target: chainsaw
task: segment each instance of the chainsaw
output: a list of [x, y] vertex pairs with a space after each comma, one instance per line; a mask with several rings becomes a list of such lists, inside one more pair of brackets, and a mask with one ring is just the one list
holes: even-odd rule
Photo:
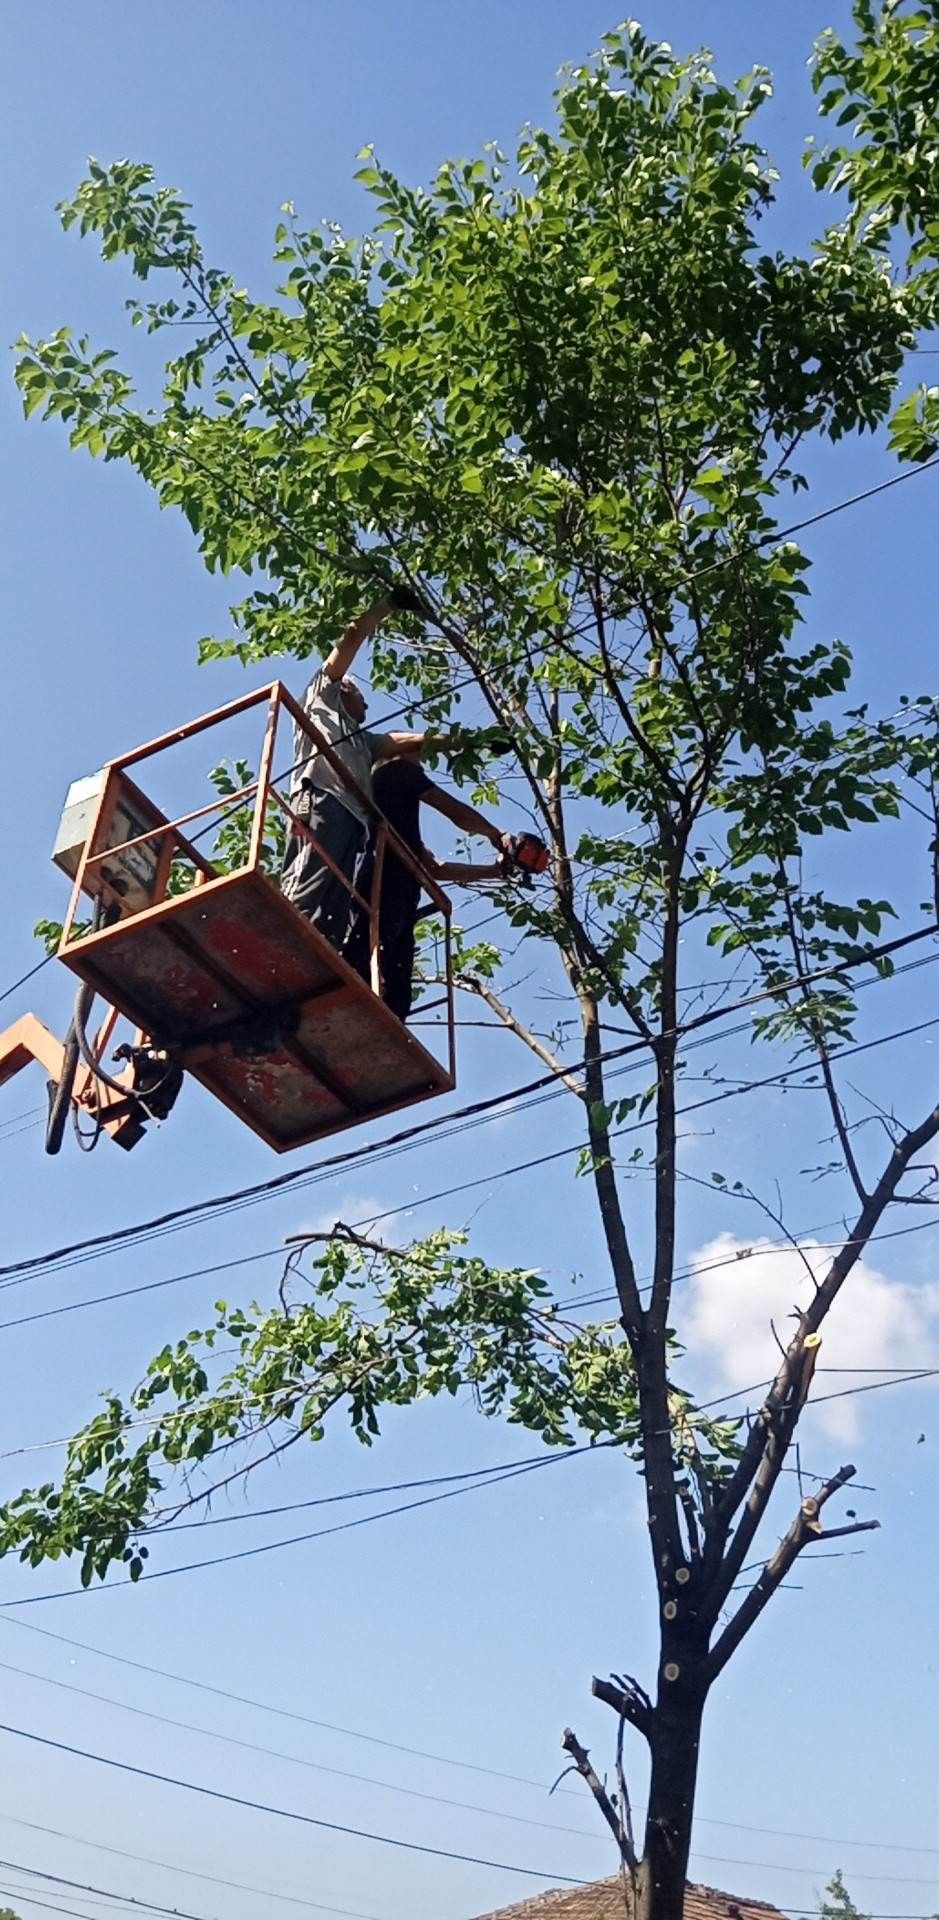
[[532, 833], [524, 832], [519, 834], [506, 836], [503, 843], [507, 859], [518, 871], [527, 876], [541, 875], [547, 870], [549, 862], [549, 850], [545, 843]]

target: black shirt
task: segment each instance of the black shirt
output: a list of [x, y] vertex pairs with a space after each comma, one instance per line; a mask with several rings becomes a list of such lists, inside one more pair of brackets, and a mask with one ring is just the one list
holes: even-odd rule
[[[420, 804], [422, 796], [434, 785], [416, 757], [400, 756], [380, 763], [373, 773], [373, 796], [376, 805], [417, 860], [421, 858]], [[383, 868], [382, 887], [418, 898], [421, 890], [417, 877], [386, 847]]]

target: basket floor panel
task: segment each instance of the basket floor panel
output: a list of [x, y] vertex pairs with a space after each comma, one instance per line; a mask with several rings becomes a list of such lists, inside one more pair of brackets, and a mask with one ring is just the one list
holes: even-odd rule
[[[263, 875], [244, 873], [224, 877], [71, 944], [62, 956], [70, 968], [161, 1042], [177, 1046], [189, 1071], [270, 1145], [282, 1151], [451, 1088], [451, 1077], [372, 993], [368, 985], [346, 969], [332, 948]], [[246, 1045], [242, 1037], [212, 1043], [212, 1034], [242, 1021], [251, 1023], [273, 1008], [289, 1016], [280, 1031]]]

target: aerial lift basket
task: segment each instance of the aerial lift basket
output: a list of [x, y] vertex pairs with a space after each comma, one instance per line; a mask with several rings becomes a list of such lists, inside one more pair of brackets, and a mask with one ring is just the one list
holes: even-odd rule
[[[276, 682], [112, 761], [99, 773], [71, 788], [53, 857], [74, 882], [58, 955], [67, 967], [218, 1098], [276, 1151], [288, 1150], [452, 1089], [455, 1084], [454, 1012], [450, 957], [450, 902], [353, 781], [322, 735], [282, 684]], [[286, 817], [294, 834], [310, 839], [330, 866], [329, 856], [297, 814], [274, 764], [278, 727], [285, 710], [305, 751], [322, 754], [372, 818], [375, 846], [371, 899], [364, 899], [344, 880], [371, 928], [371, 982], [365, 981], [282, 892], [271, 866], [264, 835], [276, 810]], [[443, 1064], [390, 1012], [381, 999], [378, 896], [385, 845], [416, 874], [442, 924], [441, 957], [443, 992], [436, 1005], [445, 1058]], [[264, 709], [265, 725], [257, 777], [225, 800], [169, 820], [129, 773], [165, 751], [254, 708]], [[244, 863], [224, 872], [183, 829], [220, 808], [251, 813]], [[96, 904], [91, 929], [82, 928], [77, 912], [84, 894]]]

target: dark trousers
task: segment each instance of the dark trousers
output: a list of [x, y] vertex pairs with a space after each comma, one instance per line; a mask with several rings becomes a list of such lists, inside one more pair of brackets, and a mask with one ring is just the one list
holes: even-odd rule
[[[314, 790], [309, 792], [308, 827], [350, 884], [345, 886], [309, 840], [292, 834], [285, 853], [282, 883], [283, 894], [295, 904], [337, 950], [342, 948], [357, 910], [348, 887], [354, 882], [367, 840], [367, 827], [334, 795]], [[306, 814], [305, 807], [297, 811]]]
[[[410, 874], [392, 858], [385, 862], [379, 913], [380, 963], [384, 1002], [402, 1023], [409, 1015], [413, 994], [413, 975], [415, 960], [415, 932], [420, 896]], [[365, 979], [370, 979], [369, 921], [360, 909], [356, 908], [343, 954]], [[369, 898], [372, 881], [372, 855], [368, 853], [360, 871], [359, 888], [365, 898]]]

